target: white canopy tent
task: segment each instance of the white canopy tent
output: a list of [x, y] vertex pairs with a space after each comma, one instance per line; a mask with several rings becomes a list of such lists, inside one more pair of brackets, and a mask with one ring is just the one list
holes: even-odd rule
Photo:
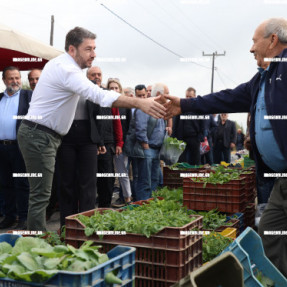
[[53, 47], [22, 33], [0, 23], [0, 71], [3, 71], [3, 68], [10, 66], [17, 66], [20, 70], [25, 71], [29, 70], [33, 68], [38, 68], [42, 69], [47, 62], [51, 59], [63, 53], [63, 51], [58, 50]]

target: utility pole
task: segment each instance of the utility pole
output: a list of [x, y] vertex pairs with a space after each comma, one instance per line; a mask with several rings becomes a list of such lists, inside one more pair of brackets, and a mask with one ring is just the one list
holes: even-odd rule
[[215, 60], [215, 56], [225, 56], [226, 54], [225, 50], [224, 53], [225, 54], [219, 54], [216, 52], [218, 51], [214, 52], [211, 54], [205, 54], [203, 51], [202, 54], [204, 56], [212, 56], [212, 71], [211, 86], [211, 93], [213, 93], [213, 89], [214, 77], [214, 72], [215, 68], [214, 64]]
[[50, 38], [50, 45], [53, 46], [53, 42], [54, 32], [54, 15], [51, 15], [51, 23]]

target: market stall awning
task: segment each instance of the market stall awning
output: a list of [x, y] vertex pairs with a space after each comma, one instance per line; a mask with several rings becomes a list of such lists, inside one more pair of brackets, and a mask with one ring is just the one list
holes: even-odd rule
[[53, 47], [24, 34], [13, 29], [5, 25], [0, 24], [0, 71], [3, 71], [4, 68], [11, 65], [16, 66], [23, 71], [29, 70], [33, 68], [43, 68], [46, 63], [51, 59], [63, 53], [62, 51], [58, 50]]

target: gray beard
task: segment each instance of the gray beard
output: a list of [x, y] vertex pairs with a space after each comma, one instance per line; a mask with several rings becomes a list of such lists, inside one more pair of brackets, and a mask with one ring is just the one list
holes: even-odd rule
[[7, 87], [7, 91], [9, 94], [13, 94], [19, 91], [21, 87], [19, 86], [20, 87], [15, 87], [15, 88], [11, 86], [9, 87]]

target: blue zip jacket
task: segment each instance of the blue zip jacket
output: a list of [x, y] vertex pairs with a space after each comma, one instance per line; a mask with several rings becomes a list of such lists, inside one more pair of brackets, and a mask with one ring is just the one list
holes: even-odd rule
[[136, 131], [136, 138], [139, 142], [140, 143], [145, 142], [143, 143], [148, 143], [150, 147], [155, 148], [160, 148], [163, 142], [165, 134], [165, 121], [162, 119], [158, 119], [153, 131], [149, 139], [148, 138], [147, 136], [148, 126], [150, 116], [142, 111], [141, 110], [137, 110], [135, 118], [136, 125], [135, 123]]
[[[262, 161], [255, 142], [255, 124], [254, 120], [255, 116], [256, 103], [259, 89], [260, 75], [259, 71], [250, 81], [242, 84], [233, 89], [229, 89], [207, 95], [203, 97], [199, 96], [194, 99], [181, 99], [180, 103], [182, 112], [183, 113], [191, 111], [197, 114], [224, 113], [229, 113], [250, 112], [251, 114], [250, 133], [251, 142], [258, 171], [261, 175], [265, 172], [274, 172]], [[267, 114], [270, 115], [287, 115], [287, 49], [284, 49], [276, 58], [284, 59], [280, 62], [271, 62], [265, 80], [265, 99]], [[285, 159], [287, 160], [287, 119], [283, 120], [270, 120], [275, 139]]]

